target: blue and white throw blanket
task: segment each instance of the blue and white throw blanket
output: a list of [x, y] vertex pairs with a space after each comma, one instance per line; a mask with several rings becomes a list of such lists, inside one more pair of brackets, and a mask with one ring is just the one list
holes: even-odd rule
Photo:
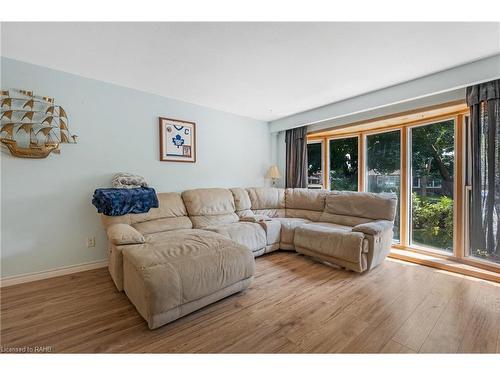
[[158, 200], [155, 190], [149, 187], [142, 187], [140, 188], [125, 189], [121, 188], [106, 188], [96, 189], [93, 195], [92, 203], [97, 209], [98, 213], [102, 213], [108, 216], [119, 216], [131, 213], [143, 213], [148, 212], [151, 208], [155, 208], [159, 207]]

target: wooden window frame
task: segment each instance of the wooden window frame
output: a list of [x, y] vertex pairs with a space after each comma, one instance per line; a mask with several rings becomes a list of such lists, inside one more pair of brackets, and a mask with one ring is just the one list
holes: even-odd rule
[[[308, 134], [308, 141], [323, 141], [323, 164], [324, 188], [330, 190], [329, 176], [330, 172], [329, 157], [330, 140], [354, 137], [358, 137], [358, 191], [366, 191], [366, 137], [370, 135], [399, 130], [401, 138], [401, 176], [400, 227], [400, 244], [393, 244], [394, 249], [402, 250], [460, 263], [493, 272], [500, 273], [500, 264], [481, 260], [470, 256], [466, 247], [467, 241], [467, 195], [465, 183], [465, 159], [466, 155], [465, 140], [465, 117], [470, 114], [464, 102], [460, 101], [431, 107], [429, 111], [425, 108], [418, 111], [410, 111], [393, 115], [331, 129]], [[454, 227], [453, 250], [452, 254], [447, 252], [421, 246], [410, 245], [410, 210], [409, 193], [412, 188], [412, 184], [409, 167], [410, 155], [409, 133], [413, 127], [423, 126], [450, 119], [454, 120], [455, 141], [454, 190]], [[399, 117], [403, 118], [410, 115], [419, 119], [398, 122]], [[397, 251], [390, 254], [396, 258], [401, 258]], [[384, 121], [390, 122], [388, 126], [383, 125]], [[372, 128], [369, 123], [377, 123]], [[361, 126], [362, 130], [355, 130]]]

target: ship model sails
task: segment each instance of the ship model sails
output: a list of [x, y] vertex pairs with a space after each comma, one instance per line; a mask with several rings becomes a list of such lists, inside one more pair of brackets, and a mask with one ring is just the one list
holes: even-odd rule
[[1, 109], [0, 120], [0, 141], [8, 148], [12, 155], [24, 158], [46, 158], [51, 152], [60, 153], [60, 143], [76, 143], [77, 137], [69, 132], [67, 114], [63, 108], [55, 103], [53, 98], [38, 96], [34, 96], [32, 91], [20, 90], [2, 90], [0, 102]]

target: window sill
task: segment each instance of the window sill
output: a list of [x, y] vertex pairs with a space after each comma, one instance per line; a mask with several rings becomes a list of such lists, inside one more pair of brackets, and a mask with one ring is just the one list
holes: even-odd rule
[[407, 250], [392, 248], [389, 257], [427, 266], [469, 276], [500, 283], [500, 273], [491, 271], [476, 267], [472, 265], [459, 262], [431, 255], [419, 253]]

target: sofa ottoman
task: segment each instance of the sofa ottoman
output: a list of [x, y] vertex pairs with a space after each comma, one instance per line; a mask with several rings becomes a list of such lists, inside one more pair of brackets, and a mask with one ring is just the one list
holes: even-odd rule
[[148, 235], [143, 245], [133, 246], [123, 250], [123, 279], [125, 292], [140, 314], [147, 322], [150, 329], [156, 328], [190, 313], [198, 309], [246, 288], [251, 282], [255, 269], [254, 256], [249, 249], [219, 234], [204, 230], [190, 229], [185, 230], [162, 232]]

